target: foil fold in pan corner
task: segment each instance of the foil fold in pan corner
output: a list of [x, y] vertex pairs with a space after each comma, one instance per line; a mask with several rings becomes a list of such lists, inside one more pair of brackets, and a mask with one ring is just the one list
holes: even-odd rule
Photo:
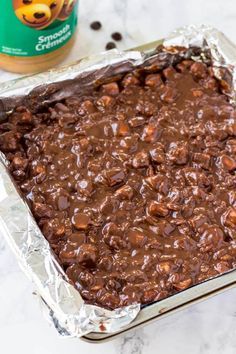
[[[67, 280], [66, 276], [56, 259], [47, 241], [42, 234], [35, 221], [27, 205], [20, 196], [7, 170], [7, 162], [4, 155], [0, 154], [0, 231], [12, 247], [23, 270], [34, 283], [38, 294], [43, 301], [43, 308], [60, 335], [67, 336], [80, 337], [91, 332], [113, 333], [121, 330], [136, 318], [141, 308], [140, 303], [111, 311], [92, 305], [86, 304], [78, 292]], [[5, 114], [11, 107], [11, 97], [28, 95], [40, 85], [55, 84], [64, 80], [82, 79], [91, 80], [99, 80], [107, 76], [120, 74], [146, 63], [150, 63], [157, 57], [158, 53], [154, 51], [146, 55], [141, 52], [135, 51], [126, 52], [110, 51], [83, 60], [69, 66], [6, 83], [0, 85], [0, 120], [2, 111], [1, 105], [5, 105]], [[220, 32], [208, 26], [190, 26], [174, 31], [163, 43], [167, 51], [169, 46], [196, 47], [202, 48], [202, 53], [207, 50], [210, 52], [213, 63], [216, 69], [225, 68], [230, 71], [232, 85], [230, 94], [232, 101], [236, 102], [235, 90], [236, 86], [236, 47]], [[56, 91], [54, 99], [60, 99], [60, 90]], [[215, 72], [221, 80], [221, 71]], [[198, 59], [204, 60], [204, 56]]]
[[222, 78], [222, 71], [219, 69], [226, 68], [231, 77], [230, 83], [228, 83], [230, 87], [229, 92], [223, 92], [228, 95], [229, 95], [233, 104], [236, 104], [236, 45], [232, 42], [220, 31], [210, 26], [206, 25], [190, 25], [175, 30], [164, 40], [163, 44], [165, 47], [176, 46], [184, 47], [188, 48], [196, 46], [209, 51], [214, 68], [214, 73], [217, 78], [221, 80], [226, 78]]

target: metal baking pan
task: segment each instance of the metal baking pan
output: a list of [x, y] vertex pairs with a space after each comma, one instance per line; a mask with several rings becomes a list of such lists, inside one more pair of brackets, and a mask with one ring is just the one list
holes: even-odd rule
[[236, 270], [233, 270], [228, 273], [222, 275], [216, 278], [208, 280], [203, 283], [196, 285], [177, 294], [150, 305], [148, 305], [142, 308], [139, 314], [133, 322], [118, 332], [109, 334], [107, 333], [90, 333], [80, 338], [88, 342], [102, 342], [110, 340], [130, 331], [139, 328], [168, 316], [199, 302], [207, 299], [220, 293], [233, 288], [236, 286]]
[[[114, 338], [124, 333], [160, 319], [172, 314], [191, 305], [199, 302], [226, 290], [230, 289], [236, 286], [236, 270], [231, 270], [229, 272], [201, 283], [153, 304], [143, 306], [137, 317], [128, 325], [116, 332], [110, 333], [98, 333], [92, 332], [81, 337], [85, 341], [96, 343], [103, 342]], [[131, 49], [137, 51], [149, 53], [164, 41], [159, 40]], [[34, 75], [30, 77], [16, 80], [18, 81], [14, 85], [14, 89], [16, 90], [21, 87], [23, 81], [27, 80], [33, 88], [35, 83]], [[0, 91], [7, 93], [7, 92], [12, 90], [12, 82], [7, 82], [0, 85]], [[61, 78], [65, 72], [70, 70], [70, 66], [65, 66], [55, 70], [57, 71], [58, 78]], [[42, 83], [44, 79], [44, 74], [43, 73], [41, 79]], [[80, 62], [79, 60], [76, 64]]]
[[[111, 340], [123, 334], [135, 329], [139, 328], [168, 316], [199, 302], [207, 299], [230, 289], [236, 287], [236, 270], [233, 270], [225, 274], [221, 275], [216, 278], [210, 279], [202, 283], [198, 284], [179, 293], [157, 302], [143, 307], [138, 315], [133, 322], [118, 332], [109, 334], [107, 333], [90, 333], [80, 338], [86, 341], [96, 343]], [[151, 51], [159, 45], [163, 43], [162, 39], [157, 41], [151, 42], [131, 49], [134, 50], [147, 52]]]

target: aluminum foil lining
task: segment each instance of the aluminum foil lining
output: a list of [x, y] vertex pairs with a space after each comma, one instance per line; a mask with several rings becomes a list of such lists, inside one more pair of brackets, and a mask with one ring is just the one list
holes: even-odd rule
[[236, 45], [227, 38], [223, 33], [216, 29], [209, 26], [203, 25], [198, 26], [190, 25], [178, 29], [174, 31], [164, 40], [163, 45], [167, 47], [174, 46], [181, 46], [189, 48], [189, 47], [194, 46], [200, 47], [206, 50], [209, 50], [212, 60], [214, 67], [214, 73], [217, 78], [221, 80], [223, 79], [228, 81], [225, 76], [221, 69], [223, 68], [227, 69], [227, 73], [230, 77], [229, 88], [225, 93], [231, 97], [231, 102], [235, 104], [236, 102]]
[[[136, 304], [111, 311], [97, 306], [86, 304], [78, 292], [67, 280], [66, 276], [37, 225], [26, 203], [20, 196], [7, 170], [7, 162], [3, 154], [0, 154], [0, 230], [12, 248], [23, 270], [34, 283], [37, 293], [42, 299], [44, 311], [56, 328], [60, 335], [67, 336], [80, 337], [91, 332], [100, 332], [113, 333], [121, 330], [137, 317], [141, 308], [140, 304]], [[48, 99], [46, 84], [50, 84], [56, 90], [50, 99], [60, 99], [60, 91], [56, 83], [66, 80], [67, 83], [79, 77], [80, 82], [84, 80], [86, 85], [99, 79], [130, 70], [146, 63], [150, 64], [159, 54], [155, 51], [144, 53], [135, 51], [121, 52], [115, 50], [94, 56], [63, 68], [0, 84], [0, 119], [2, 114], [7, 114], [11, 109], [11, 97], [21, 100], [23, 95], [32, 96], [32, 92], [41, 96], [43, 101]], [[236, 46], [229, 41], [223, 34], [214, 28], [203, 26], [190, 26], [176, 30], [163, 42], [165, 52], [173, 53], [172, 45], [186, 48], [201, 47], [201, 53], [194, 60], [206, 60], [206, 53], [210, 53], [215, 69], [215, 73], [221, 80], [222, 68], [227, 68], [231, 84], [229, 94], [235, 103], [236, 73]], [[68, 95], [70, 92], [68, 84]], [[34, 88], [41, 85], [39, 89]]]

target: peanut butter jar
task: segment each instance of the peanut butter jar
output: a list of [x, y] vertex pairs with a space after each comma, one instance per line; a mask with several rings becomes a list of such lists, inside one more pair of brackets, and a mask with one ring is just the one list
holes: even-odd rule
[[74, 43], [77, 23], [78, 7], [78, 0], [0, 0], [0, 12], [3, 14], [0, 22], [0, 68], [9, 71], [19, 73], [32, 73], [42, 71], [57, 65], [67, 56]]

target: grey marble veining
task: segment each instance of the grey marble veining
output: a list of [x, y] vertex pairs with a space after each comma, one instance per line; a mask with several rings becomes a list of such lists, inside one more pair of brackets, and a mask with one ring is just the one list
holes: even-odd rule
[[[1, 351], [5, 354], [23, 353], [28, 354], [55, 354], [74, 353], [133, 354], [190, 354], [236, 354], [236, 288], [155, 323], [127, 334], [111, 342], [98, 345], [92, 345], [76, 339], [66, 340], [58, 337], [54, 329], [49, 326], [42, 315], [36, 299], [32, 294], [34, 289], [30, 282], [19, 268], [8, 246], [0, 235], [0, 325]], [[184, 0], [180, 1], [172, 0], [81, 0], [78, 37], [75, 46], [66, 62], [74, 61], [78, 58], [98, 52], [103, 50], [113, 31], [120, 31], [125, 38], [117, 45], [120, 50], [163, 37], [176, 27], [192, 23], [204, 23], [212, 25], [225, 32], [230, 38], [236, 42], [235, 20], [236, 16], [236, 0]], [[92, 20], [100, 20], [103, 26], [101, 31], [97, 32], [90, 30], [89, 25]], [[18, 76], [0, 71], [0, 82]]]

